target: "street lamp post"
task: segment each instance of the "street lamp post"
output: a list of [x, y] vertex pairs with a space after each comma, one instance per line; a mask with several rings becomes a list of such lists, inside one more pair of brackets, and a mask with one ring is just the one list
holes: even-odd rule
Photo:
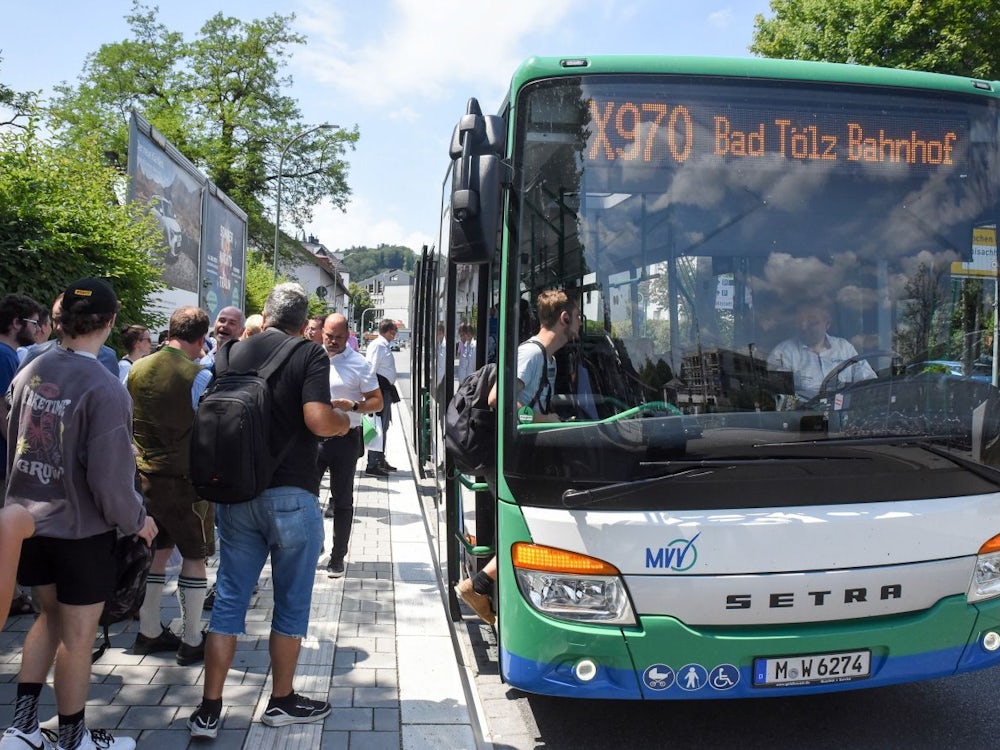
[[273, 271], [273, 280], [277, 281], [278, 265], [278, 257], [280, 226], [280, 217], [283, 171], [283, 161], [288, 151], [293, 144], [300, 139], [316, 131], [323, 129], [337, 128], [337, 125], [327, 123], [323, 123], [308, 129], [300, 132], [293, 137], [284, 147], [279, 158], [278, 185], [276, 201], [275, 231], [274, 244]]

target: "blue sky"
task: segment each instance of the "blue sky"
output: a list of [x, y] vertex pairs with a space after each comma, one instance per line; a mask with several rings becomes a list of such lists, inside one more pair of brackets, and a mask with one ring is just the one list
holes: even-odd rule
[[[205, 21], [217, 12], [246, 19], [295, 13], [294, 27], [309, 43], [295, 49], [286, 71], [295, 80], [291, 93], [300, 103], [306, 125], [328, 122], [361, 129], [358, 149], [349, 155], [352, 197], [345, 213], [326, 205], [316, 206], [313, 222], [303, 228], [332, 249], [383, 243], [405, 245], [415, 250], [436, 242], [441, 193], [451, 132], [470, 96], [477, 96], [485, 111], [496, 111], [516, 64], [532, 54], [565, 56], [612, 53], [747, 56], [756, 13], [769, 15], [768, 0], [691, 1], [661, 0], [508, 0], [483, 2], [446, 0], [176, 0], [160, 3], [159, 21], [191, 40]], [[123, 40], [129, 31], [123, 17], [131, 11], [131, 0], [82, 3], [77, 0], [35, 0], [6, 4], [0, 26], [0, 80], [15, 90], [40, 90], [46, 95], [56, 83], [76, 81], [86, 55], [105, 43]]]

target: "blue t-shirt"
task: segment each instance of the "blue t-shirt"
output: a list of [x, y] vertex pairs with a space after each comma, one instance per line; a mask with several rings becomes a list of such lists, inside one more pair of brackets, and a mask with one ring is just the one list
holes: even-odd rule
[[[19, 365], [19, 359], [16, 350], [5, 343], [0, 342], [0, 398], [5, 398], [10, 384]], [[0, 435], [0, 478], [6, 477], [7, 448], [6, 440]]]

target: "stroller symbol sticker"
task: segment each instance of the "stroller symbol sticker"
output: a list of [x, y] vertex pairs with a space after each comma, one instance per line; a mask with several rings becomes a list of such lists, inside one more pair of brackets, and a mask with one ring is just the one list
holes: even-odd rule
[[655, 664], [648, 667], [643, 674], [643, 681], [648, 689], [658, 691], [665, 690], [673, 684], [674, 678], [674, 672], [669, 666], [662, 664]]

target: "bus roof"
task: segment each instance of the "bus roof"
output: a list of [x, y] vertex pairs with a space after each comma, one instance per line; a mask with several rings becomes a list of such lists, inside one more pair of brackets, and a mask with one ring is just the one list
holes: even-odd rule
[[517, 90], [531, 80], [560, 76], [610, 73], [673, 74], [734, 77], [858, 84], [953, 92], [1000, 98], [1000, 82], [918, 71], [836, 63], [760, 58], [738, 58], [667, 56], [621, 56], [531, 57], [524, 61], [515, 72], [512, 81], [512, 90]]

